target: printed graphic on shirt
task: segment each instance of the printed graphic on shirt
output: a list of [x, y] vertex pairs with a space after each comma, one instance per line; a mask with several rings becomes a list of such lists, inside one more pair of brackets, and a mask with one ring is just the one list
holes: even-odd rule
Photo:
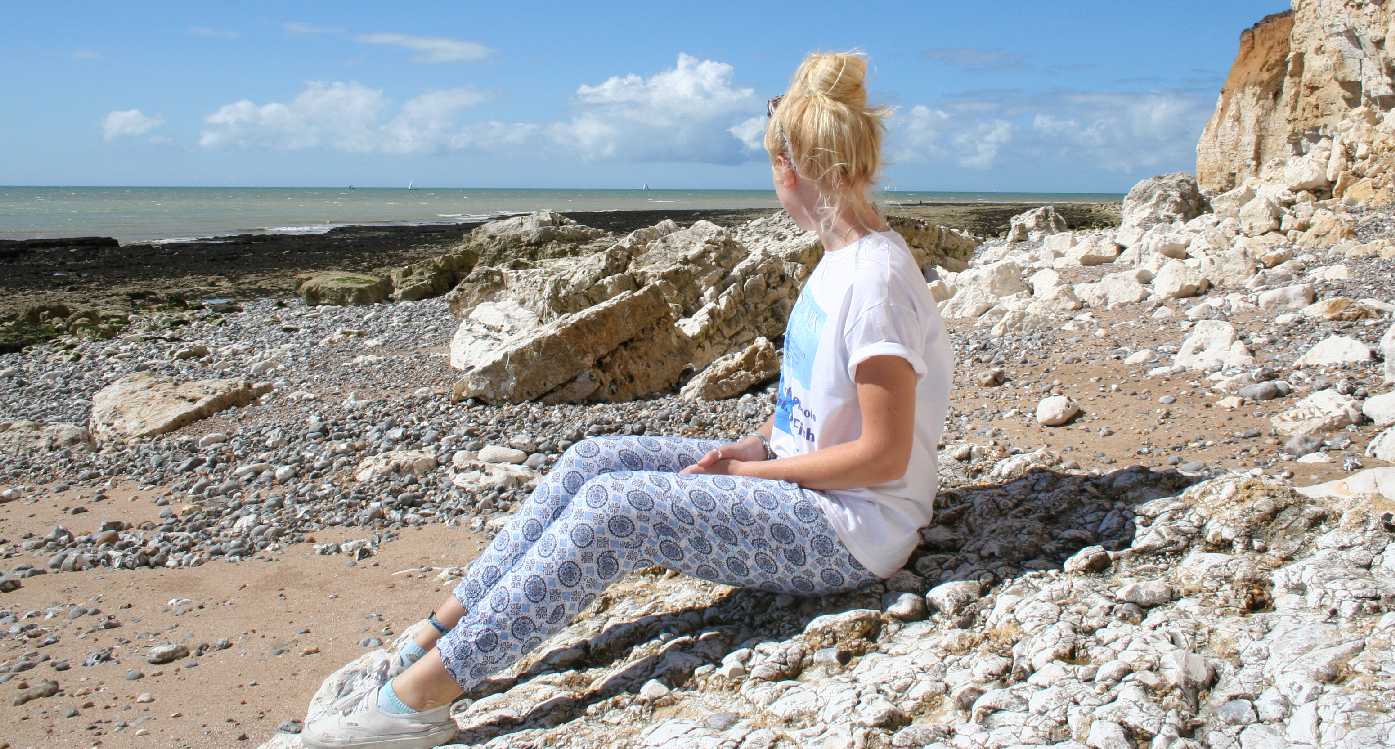
[[820, 335], [826, 319], [825, 313], [813, 299], [811, 294], [802, 292], [787, 324], [785, 341], [784, 366], [804, 388], [810, 387], [814, 362], [818, 352]]
[[817, 419], [813, 412], [805, 406], [786, 383], [782, 375], [780, 390], [777, 397], [774, 428], [801, 439], [811, 442], [815, 441], [815, 433], [814, 429]]
[[786, 433], [813, 442], [815, 438], [816, 415], [795, 395], [791, 380], [807, 390], [811, 385], [813, 368], [818, 352], [820, 338], [827, 316], [809, 293], [802, 292], [787, 324], [780, 387], [777, 398], [774, 427]]

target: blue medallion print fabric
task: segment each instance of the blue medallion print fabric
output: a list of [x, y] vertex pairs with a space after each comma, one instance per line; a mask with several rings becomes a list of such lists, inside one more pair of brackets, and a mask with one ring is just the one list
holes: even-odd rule
[[565, 626], [610, 584], [633, 569], [657, 565], [715, 582], [797, 595], [818, 595], [854, 589], [879, 579], [849, 554], [815, 502], [815, 493], [788, 482], [739, 477], [677, 474], [721, 443], [695, 439], [642, 437], [594, 437], [572, 445], [471, 567], [453, 593], [467, 613], [437, 644], [438, 651], [450, 675], [466, 690], [514, 662]]

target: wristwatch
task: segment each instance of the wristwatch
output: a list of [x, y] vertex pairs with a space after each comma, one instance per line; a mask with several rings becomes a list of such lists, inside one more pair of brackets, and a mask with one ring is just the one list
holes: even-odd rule
[[750, 435], [755, 436], [761, 443], [766, 453], [765, 460], [772, 460], [777, 457], [772, 448], [769, 439], [759, 432], [754, 432]]

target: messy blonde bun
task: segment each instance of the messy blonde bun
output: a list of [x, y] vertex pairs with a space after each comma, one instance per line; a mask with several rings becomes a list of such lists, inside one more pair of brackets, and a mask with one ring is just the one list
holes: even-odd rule
[[815, 182], [827, 202], [833, 207], [854, 195], [865, 200], [865, 193], [875, 181], [879, 170], [885, 111], [880, 108], [868, 108], [866, 86], [867, 58], [861, 53], [810, 53], [797, 69], [766, 130], [764, 144], [772, 162], [782, 155], [791, 160], [798, 174]]

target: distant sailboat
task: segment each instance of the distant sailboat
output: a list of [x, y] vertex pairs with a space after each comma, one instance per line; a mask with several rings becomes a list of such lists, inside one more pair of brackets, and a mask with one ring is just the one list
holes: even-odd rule
[[651, 189], [650, 188], [647, 182], [643, 184], [643, 188], [641, 188], [645, 191], [649, 191]]
[[409, 181], [409, 185], [407, 186], [407, 190], [413, 190], [414, 188], [414, 181]]

